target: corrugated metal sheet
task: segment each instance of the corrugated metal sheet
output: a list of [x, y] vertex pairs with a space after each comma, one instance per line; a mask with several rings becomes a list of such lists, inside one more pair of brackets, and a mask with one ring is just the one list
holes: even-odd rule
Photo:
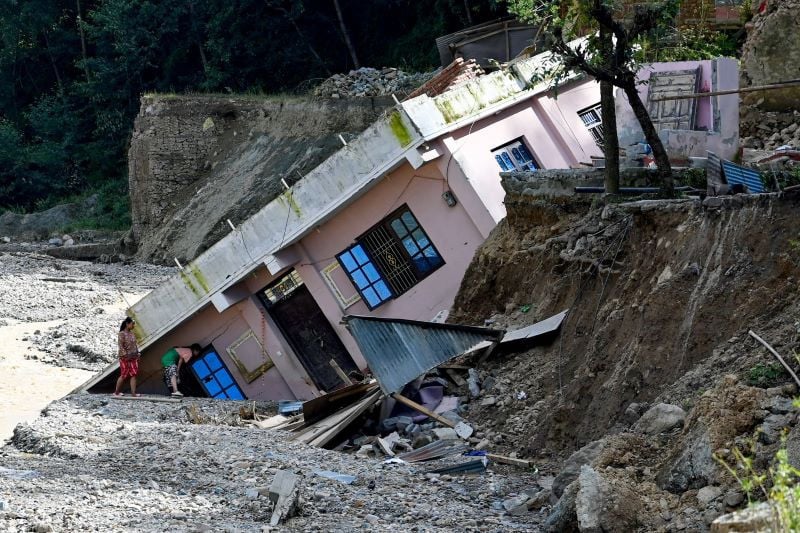
[[558, 330], [566, 317], [569, 309], [529, 326], [506, 333], [501, 342], [501, 345], [527, 340], [552, 333]]
[[740, 184], [745, 185], [749, 193], [756, 194], [765, 192], [764, 186], [758, 171], [738, 165], [730, 161], [722, 160], [722, 167], [727, 181], [729, 185]]
[[416, 321], [359, 316], [346, 316], [343, 320], [356, 341], [370, 368], [377, 379], [384, 393], [389, 394], [400, 391], [405, 385], [430, 370], [486, 340], [499, 341], [504, 331], [485, 328]]

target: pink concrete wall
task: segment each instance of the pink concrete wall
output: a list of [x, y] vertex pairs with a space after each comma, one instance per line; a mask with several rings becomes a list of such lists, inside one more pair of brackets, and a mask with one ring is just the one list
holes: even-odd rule
[[[577, 112], [600, 102], [599, 85], [593, 81], [581, 80], [560, 88], [557, 95], [544, 95], [524, 101], [497, 114], [454, 132], [442, 140], [448, 152], [436, 162], [441, 173], [450, 177], [457, 176], [467, 181], [476, 192], [491, 218], [489, 230], [505, 216], [504, 198], [506, 193], [502, 188], [499, 175], [500, 170], [490, 150], [522, 137], [542, 168], [552, 169], [577, 167], [582, 163], [591, 164], [591, 156], [602, 156], [601, 152], [581, 121]], [[480, 228], [487, 235], [485, 224]], [[470, 212], [475, 212], [477, 208], [471, 207]]]
[[[162, 355], [173, 346], [189, 345], [196, 342], [202, 346], [213, 345], [237, 383], [248, 398], [277, 400], [298, 398], [307, 399], [317, 395], [317, 389], [284, 341], [277, 328], [260, 303], [247, 299], [220, 313], [210, 305], [161, 340], [144, 351], [140, 367], [140, 379], [142, 393], [167, 393], [161, 377], [162, 369], [160, 360]], [[227, 353], [227, 349], [248, 330], [252, 330], [263, 346], [275, 365], [251, 383], [247, 383]], [[262, 274], [255, 274], [248, 279], [251, 284], [259, 289], [269, 282], [269, 278]]]
[[[304, 259], [296, 268], [328, 319], [336, 330], [360, 367], [365, 364], [351, 336], [340, 323], [343, 314], [367, 314], [375, 316], [421, 320], [431, 320], [439, 312], [450, 308], [459, 288], [463, 275], [483, 237], [460, 201], [455, 207], [448, 207], [441, 196], [448, 186], [435, 164], [428, 164], [417, 170], [406, 164], [393, 172], [379, 184], [299, 243], [299, 247]], [[407, 204], [445, 261], [444, 265], [404, 294], [370, 312], [365, 303], [360, 301], [343, 310], [331, 289], [319, 272], [336, 260], [335, 256], [354, 243], [355, 239], [403, 204]], [[452, 180], [450, 186], [457, 185]]]

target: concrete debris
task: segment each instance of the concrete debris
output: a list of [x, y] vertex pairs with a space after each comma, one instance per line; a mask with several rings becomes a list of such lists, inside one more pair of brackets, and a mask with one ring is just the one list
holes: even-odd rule
[[273, 511], [270, 520], [270, 525], [275, 526], [283, 522], [297, 512], [299, 504], [300, 482], [300, 477], [294, 473], [284, 470], [279, 470], [274, 478], [269, 490], [269, 498], [273, 505]]
[[396, 95], [400, 97], [410, 93], [431, 78], [433, 72], [413, 74], [394, 68], [377, 69], [367, 67], [363, 67], [356, 70], [352, 70], [346, 74], [336, 74], [327, 79], [314, 89], [313, 95], [318, 98], [343, 98]]

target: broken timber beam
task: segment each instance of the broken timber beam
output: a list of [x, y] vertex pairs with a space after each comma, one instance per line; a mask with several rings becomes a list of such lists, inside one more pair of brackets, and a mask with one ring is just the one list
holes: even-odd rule
[[428, 409], [422, 405], [398, 393], [394, 393], [390, 396], [397, 401], [421, 413], [426, 415], [432, 419], [437, 421], [446, 426], [451, 428], [455, 428], [456, 424], [450, 420]]
[[353, 385], [353, 381], [349, 377], [341, 368], [335, 360], [336, 359], [331, 359], [329, 362], [330, 365], [334, 370], [337, 375], [347, 387]]
[[800, 388], [800, 380], [796, 374], [789, 366], [784, 360], [777, 352], [777, 351], [753, 331], [749, 329], [748, 334], [763, 345], [765, 347], [775, 356], [792, 377], [798, 386]]
[[487, 453], [486, 456], [489, 459], [497, 463], [519, 466], [527, 468], [532, 467], [533, 461], [503, 456], [495, 454]]

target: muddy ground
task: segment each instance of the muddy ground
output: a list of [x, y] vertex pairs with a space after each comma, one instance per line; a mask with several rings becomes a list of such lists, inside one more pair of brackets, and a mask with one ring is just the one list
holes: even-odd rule
[[[767, 350], [747, 334], [752, 328], [793, 362], [800, 337], [798, 286], [800, 263], [796, 215], [800, 202], [796, 196], [735, 196], [705, 207], [699, 200], [645, 201], [609, 205], [551, 204], [508, 195], [509, 214], [477, 254], [466, 275], [450, 321], [512, 328], [529, 324], [570, 308], [558, 339], [523, 353], [495, 357], [481, 369], [481, 378], [492, 386], [470, 405], [466, 418], [485, 425], [498, 451], [537, 458], [544, 471], [563, 472], [565, 458], [575, 474], [558, 483], [553, 498], [565, 495], [553, 508], [551, 529], [586, 528], [596, 518], [606, 530], [706, 530], [714, 518], [743, 504], [741, 489], [713, 456], [733, 462], [732, 448], [747, 449], [761, 469], [768, 467], [783, 434], [787, 434], [791, 460], [799, 466], [797, 416], [790, 399], [797, 393], [789, 377]], [[620, 507], [622, 517], [594, 518], [585, 504], [591, 493], [608, 507], [629, 491], [637, 505]], [[583, 473], [586, 483], [575, 482], [570, 493], [565, 487]], [[658, 420], [655, 426], [641, 418]]]

